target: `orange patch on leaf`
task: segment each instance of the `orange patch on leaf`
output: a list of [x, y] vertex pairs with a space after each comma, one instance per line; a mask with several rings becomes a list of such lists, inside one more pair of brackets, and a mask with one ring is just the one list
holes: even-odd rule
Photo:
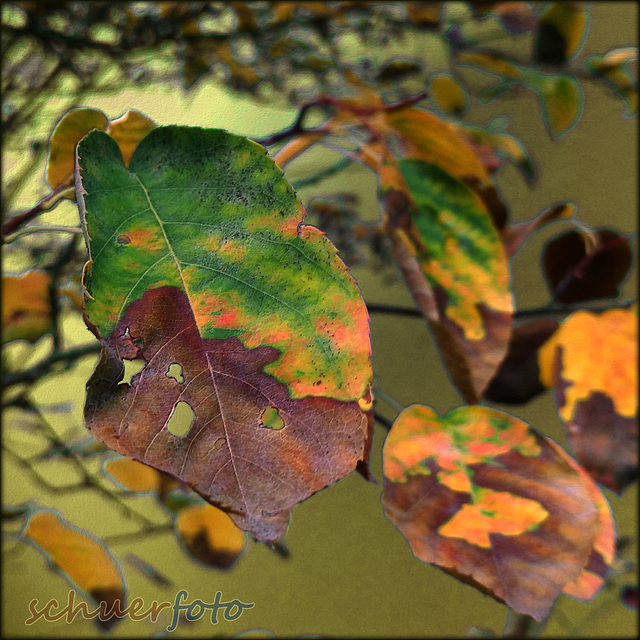
[[530, 530], [540, 524], [549, 514], [538, 502], [520, 497], [506, 492], [497, 492], [486, 489], [478, 489], [477, 493], [480, 499], [472, 504], [466, 504], [447, 522], [438, 529], [439, 533], [444, 536], [464, 539], [468, 542], [488, 549], [491, 545], [489, 534], [494, 533], [510, 536], [515, 536]]

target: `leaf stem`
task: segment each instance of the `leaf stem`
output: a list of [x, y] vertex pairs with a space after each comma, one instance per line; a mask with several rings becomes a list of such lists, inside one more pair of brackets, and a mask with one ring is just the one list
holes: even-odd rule
[[13, 232], [38, 215], [43, 212], [51, 209], [61, 201], [64, 196], [63, 193], [71, 188], [69, 184], [64, 183], [55, 189], [41, 200], [33, 207], [26, 212], [13, 216], [2, 228], [3, 242], [6, 242], [6, 236]]
[[303, 120], [308, 111], [313, 108], [326, 106], [335, 107], [355, 113], [362, 116], [370, 115], [382, 111], [392, 111], [404, 108], [412, 105], [426, 98], [428, 94], [424, 91], [414, 96], [409, 97], [396, 103], [385, 105], [367, 107], [363, 106], [358, 106], [344, 102], [343, 100], [330, 96], [321, 97], [315, 100], [302, 105], [295, 121], [291, 126], [279, 132], [272, 135], [255, 141], [265, 147], [285, 139], [308, 132], [310, 131], [303, 128]]

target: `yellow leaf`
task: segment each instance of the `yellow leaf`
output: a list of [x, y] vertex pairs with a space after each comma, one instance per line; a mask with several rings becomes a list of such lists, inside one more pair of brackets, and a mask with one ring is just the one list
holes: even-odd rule
[[231, 566], [244, 551], [246, 544], [246, 534], [236, 526], [229, 516], [221, 510], [206, 503], [186, 507], [180, 510], [176, 517], [175, 526], [188, 551], [196, 558], [206, 564], [225, 568]]
[[51, 283], [51, 277], [48, 273], [38, 270], [32, 270], [20, 275], [5, 275], [2, 279], [2, 343], [23, 339], [33, 343], [51, 329], [51, 310], [49, 296], [49, 287]]
[[120, 484], [130, 491], [138, 493], [158, 492], [161, 484], [161, 477], [160, 472], [146, 465], [134, 460], [124, 457], [116, 457], [105, 460], [104, 467], [104, 471]]
[[428, 91], [430, 98], [439, 109], [444, 112], [458, 115], [464, 112], [468, 108], [469, 100], [467, 92], [464, 87], [456, 77], [448, 73], [443, 72], [432, 75], [429, 80]]
[[[70, 525], [57, 514], [51, 511], [40, 510], [32, 515], [21, 535], [37, 546], [48, 558], [52, 566], [62, 572], [77, 589], [91, 596], [93, 600], [110, 611], [116, 600], [120, 600], [120, 609], [124, 609], [124, 594], [125, 584], [122, 572], [119, 564], [112, 554], [102, 542], [87, 532]], [[114, 623], [116, 617], [109, 620]]]
[[90, 108], [79, 108], [68, 111], [56, 125], [49, 142], [49, 153], [47, 163], [47, 181], [53, 190], [65, 184], [71, 184], [74, 171], [75, 157], [75, 148], [78, 142], [90, 131], [94, 128], [104, 130], [108, 123], [108, 118], [101, 110]]
[[111, 122], [106, 129], [107, 133], [116, 140], [123, 154], [125, 166], [128, 166], [134, 151], [138, 144], [156, 125], [149, 117], [134, 109], [129, 109], [121, 117]]

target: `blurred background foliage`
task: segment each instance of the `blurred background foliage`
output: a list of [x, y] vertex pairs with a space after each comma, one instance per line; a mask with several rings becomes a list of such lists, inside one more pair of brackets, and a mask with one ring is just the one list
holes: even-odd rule
[[[124, 569], [130, 597], [171, 601], [180, 587], [209, 603], [219, 588], [226, 596], [257, 604], [236, 623], [220, 623], [213, 631], [232, 635], [259, 626], [280, 635], [318, 634], [423, 636], [470, 633], [471, 626], [500, 632], [505, 607], [414, 559], [402, 538], [384, 518], [379, 502], [380, 488], [352, 476], [297, 508], [285, 548], [270, 550], [250, 543], [246, 555], [234, 564], [247, 545], [232, 528], [223, 544], [206, 536], [218, 515], [200, 513], [201, 501], [159, 477], [128, 469], [85, 432], [82, 422], [83, 388], [96, 362], [98, 345], [82, 322], [80, 275], [86, 256], [73, 194], [44, 181], [52, 129], [69, 108], [88, 106], [103, 110], [112, 122], [134, 107], [158, 123], [219, 126], [264, 142], [275, 155], [286, 139], [276, 135], [292, 125], [318, 126], [331, 112], [331, 105], [304, 107], [325, 96], [350, 97], [359, 86], [373, 90], [389, 104], [428, 91], [423, 105], [451, 123], [467, 139], [495, 179], [513, 220], [528, 219], [555, 201], [574, 201], [585, 226], [610, 226], [629, 237], [636, 253], [636, 150], [637, 77], [636, 6], [628, 3], [246, 2], [9, 2], [2, 4], [2, 151], [3, 273], [13, 274], [3, 285], [3, 476], [4, 631], [10, 634], [81, 636], [98, 634], [94, 621], [24, 626], [29, 599], [66, 601], [67, 585], [54, 573], [40, 579], [45, 560], [23, 541], [38, 534], [21, 531], [30, 509], [55, 509], [108, 544]], [[325, 230], [341, 251], [368, 302], [411, 307], [411, 298], [399, 281], [376, 202], [376, 179], [364, 168], [337, 155], [329, 143], [306, 153], [285, 172], [307, 208], [309, 221]], [[379, 414], [391, 419], [401, 405], [423, 401], [444, 412], [459, 403], [422, 319], [382, 315], [372, 318], [373, 366], [379, 381]], [[635, 567], [627, 565], [589, 606], [561, 597], [543, 635], [634, 635], [636, 615], [624, 605], [632, 602]], [[538, 264], [550, 231], [542, 230], [513, 259], [514, 289], [519, 309], [548, 304], [548, 285]], [[635, 485], [620, 499], [610, 494], [624, 557], [632, 558], [636, 548]], [[567, 441], [549, 393], [520, 408], [518, 415], [563, 444]], [[113, 628], [112, 635], [151, 634], [167, 627], [125, 620]], [[372, 473], [381, 481], [380, 451], [386, 430], [377, 426], [372, 455]], [[211, 635], [207, 618], [179, 626], [181, 635]], [[635, 273], [622, 284], [621, 298], [634, 297]]]

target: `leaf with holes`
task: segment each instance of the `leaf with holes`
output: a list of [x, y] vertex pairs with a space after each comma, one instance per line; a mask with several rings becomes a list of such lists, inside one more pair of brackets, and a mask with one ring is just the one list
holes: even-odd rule
[[409, 540], [413, 553], [421, 560], [435, 565], [503, 602], [516, 611], [541, 620], [547, 615], [557, 596], [563, 592], [585, 599], [591, 598], [602, 585], [614, 555], [615, 538], [612, 517], [606, 500], [585, 472], [551, 440], [540, 435], [523, 422], [505, 413], [482, 406], [459, 407], [442, 418], [428, 407], [415, 405], [403, 410], [392, 427], [383, 449], [384, 481], [383, 502], [387, 516]]
[[560, 416], [565, 423], [571, 444], [578, 460], [594, 479], [617, 493], [636, 480], [638, 475], [638, 330], [637, 304], [629, 309], [614, 309], [598, 314], [586, 311], [573, 312], [540, 350], [539, 359], [541, 380], [546, 387], [554, 389]]
[[[358, 289], [327, 237], [316, 229], [302, 224], [303, 208], [276, 165], [259, 145], [221, 130], [171, 126], [156, 128], [139, 144], [127, 169], [117, 144], [104, 132], [92, 132], [78, 145], [77, 192], [91, 256], [84, 272], [86, 322], [103, 344], [100, 361], [89, 383], [84, 419], [94, 435], [119, 452], [178, 477], [213, 504], [227, 510], [238, 525], [262, 540], [274, 540], [284, 535], [292, 506], [351, 472], [365, 455], [368, 427], [364, 408], [370, 400], [371, 369], [367, 311]], [[127, 383], [123, 382], [124, 360], [142, 359], [146, 366]]]
[[125, 581], [119, 564], [107, 547], [99, 540], [84, 530], [71, 526], [59, 515], [53, 511], [39, 510], [31, 515], [21, 535], [39, 549], [48, 559], [51, 565], [62, 573], [74, 587], [90, 596], [101, 608], [102, 612], [97, 622], [104, 630], [108, 629], [119, 619], [115, 616], [109, 617], [103, 614], [113, 611], [118, 612], [117, 600], [121, 611], [125, 609]]

